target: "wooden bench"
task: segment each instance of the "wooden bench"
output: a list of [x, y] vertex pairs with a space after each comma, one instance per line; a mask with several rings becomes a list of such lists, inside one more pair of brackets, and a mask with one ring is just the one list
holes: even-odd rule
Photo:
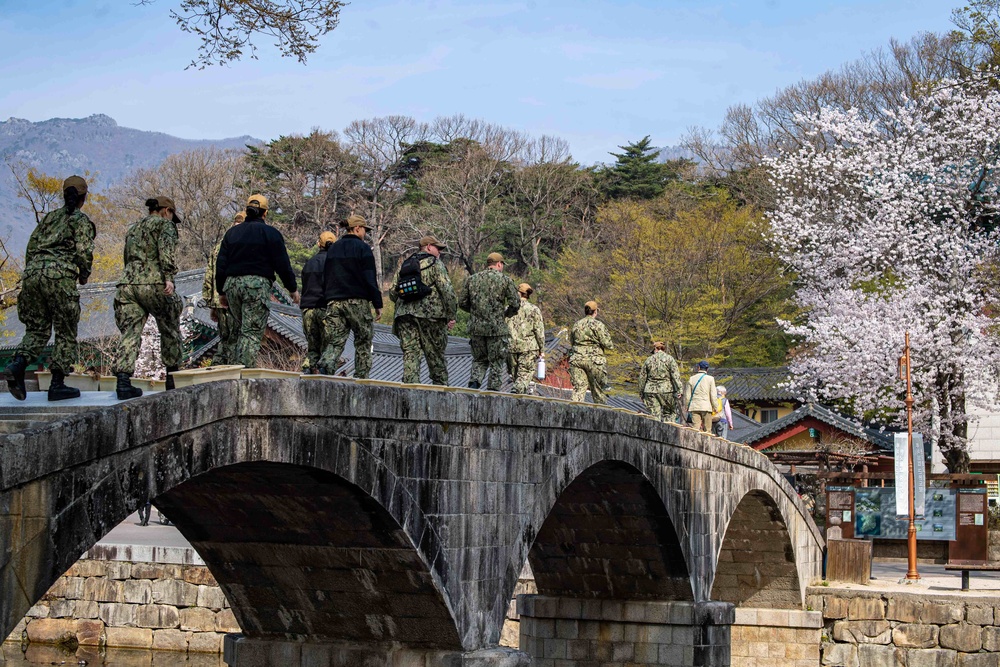
[[961, 571], [961, 591], [970, 591], [970, 571], [1000, 571], [1000, 563], [981, 563], [979, 564], [945, 564], [945, 570], [956, 571]]

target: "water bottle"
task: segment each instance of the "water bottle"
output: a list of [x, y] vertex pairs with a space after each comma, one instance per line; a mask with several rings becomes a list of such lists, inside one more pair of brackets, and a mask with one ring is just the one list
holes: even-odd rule
[[537, 361], [536, 374], [536, 378], [540, 381], [544, 380], [546, 375], [546, 365], [544, 357], [539, 357]]

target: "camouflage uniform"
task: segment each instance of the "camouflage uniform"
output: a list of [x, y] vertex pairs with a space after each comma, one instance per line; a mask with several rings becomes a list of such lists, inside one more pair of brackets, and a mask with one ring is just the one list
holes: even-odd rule
[[307, 350], [306, 357], [303, 363], [303, 371], [314, 371], [318, 370], [321, 356], [325, 345], [325, 328], [324, 321], [327, 312], [326, 308], [304, 308], [302, 312], [302, 323], [303, 333], [307, 343]]
[[469, 277], [465, 284], [458, 306], [470, 314], [469, 330], [473, 361], [470, 385], [480, 385], [488, 369], [489, 373], [488, 389], [494, 391], [499, 390], [505, 373], [508, 354], [509, 331], [505, 318], [514, 316], [520, 307], [520, 297], [513, 281], [499, 270], [488, 268]]
[[572, 347], [569, 358], [571, 379], [573, 387], [572, 400], [583, 401], [589, 384], [592, 399], [595, 404], [606, 404], [607, 400], [604, 391], [607, 380], [607, 372], [605, 352], [614, 348], [607, 327], [593, 316], [586, 316], [575, 323], [571, 331], [570, 340]]
[[664, 422], [672, 423], [679, 421], [679, 409], [677, 398], [683, 387], [677, 361], [663, 350], [656, 350], [651, 356], [646, 359], [640, 371], [639, 384], [639, 394], [652, 416]]
[[519, 312], [507, 321], [510, 334], [510, 365], [514, 380], [513, 393], [523, 394], [528, 392], [536, 367], [536, 363], [544, 346], [544, 328], [540, 309], [526, 298], [522, 297]]
[[271, 297], [272, 279], [255, 275], [242, 275], [227, 278], [224, 287], [237, 338], [234, 350], [234, 358], [226, 360], [236, 364], [240, 364], [248, 368], [255, 367], [269, 317], [269, 302]]
[[156, 214], [150, 214], [130, 227], [125, 238], [123, 275], [119, 281], [114, 302], [115, 321], [122, 335], [122, 350], [116, 365], [116, 373], [132, 375], [140, 349], [142, 332], [149, 315], [153, 316], [159, 329], [162, 360], [167, 368], [179, 366], [182, 358], [182, 341], [180, 333], [181, 298], [175, 293], [168, 296], [164, 292], [166, 282], [174, 280], [177, 270], [174, 258], [178, 239], [177, 224]]
[[325, 347], [319, 365], [324, 373], [332, 373], [339, 365], [340, 357], [350, 333], [354, 332], [355, 361], [354, 378], [367, 378], [372, 365], [372, 343], [374, 335], [374, 320], [371, 301], [362, 297], [328, 302], [323, 319]]
[[421, 354], [425, 357], [431, 382], [438, 385], [448, 385], [448, 373], [445, 357], [449, 321], [454, 319], [457, 308], [457, 299], [446, 267], [441, 260], [426, 252], [420, 260], [421, 281], [433, 291], [421, 300], [411, 301], [401, 300], [397, 293], [398, 276], [389, 294], [390, 300], [397, 304], [393, 324], [393, 332], [400, 341], [403, 357], [403, 383], [419, 383]]
[[236, 356], [235, 348], [238, 332], [229, 308], [222, 306], [218, 292], [215, 287], [216, 262], [221, 245], [221, 240], [209, 258], [202, 290], [202, 297], [206, 307], [212, 310], [216, 318], [220, 340], [219, 346], [213, 358], [213, 364], [220, 365], [234, 363]]
[[25, 253], [25, 266], [17, 308], [18, 319], [25, 325], [25, 334], [15, 353], [24, 357], [29, 364], [36, 360], [48, 341], [51, 330], [55, 330], [55, 340], [50, 362], [50, 369], [69, 373], [77, 359], [77, 329], [80, 317], [79, 294], [76, 283], [86, 284], [92, 269], [93, 249], [96, 230], [89, 218], [81, 211], [68, 212], [64, 207], [48, 213], [32, 233]]

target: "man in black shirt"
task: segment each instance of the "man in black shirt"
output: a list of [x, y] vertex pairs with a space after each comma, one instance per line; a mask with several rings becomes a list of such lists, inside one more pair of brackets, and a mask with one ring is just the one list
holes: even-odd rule
[[333, 374], [336, 370], [349, 333], [354, 332], [355, 362], [354, 378], [367, 378], [372, 364], [373, 321], [380, 319], [383, 305], [382, 294], [377, 282], [374, 254], [364, 239], [369, 228], [362, 216], [352, 215], [347, 220], [347, 233], [328, 250], [324, 269], [326, 307], [325, 324], [325, 349], [319, 363], [323, 373]]
[[296, 281], [287, 253], [283, 237], [278, 231], [265, 223], [268, 206], [266, 196], [257, 194], [250, 197], [247, 204], [245, 221], [230, 228], [223, 238], [217, 258], [215, 279], [222, 306], [229, 308], [237, 334], [234, 362], [247, 367], [255, 367], [268, 318], [271, 289], [276, 273], [297, 305], [300, 300]]
[[324, 283], [325, 279], [324, 270], [328, 250], [336, 241], [335, 233], [323, 230], [319, 237], [318, 245], [319, 249], [314, 256], [307, 261], [303, 267], [301, 275], [302, 291], [300, 303], [303, 330], [307, 343], [307, 357], [303, 364], [303, 372], [314, 374], [319, 373], [319, 358], [323, 352], [325, 331], [324, 326], [325, 308]]

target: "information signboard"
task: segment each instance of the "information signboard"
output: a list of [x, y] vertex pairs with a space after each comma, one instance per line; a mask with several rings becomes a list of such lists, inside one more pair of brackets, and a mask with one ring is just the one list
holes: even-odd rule
[[[894, 489], [888, 488], [872, 487], [855, 489], [854, 507], [855, 511], [854, 536], [893, 539], [906, 539], [908, 535], [908, 517], [899, 517], [896, 507], [896, 495]], [[955, 540], [956, 528], [956, 493], [954, 489], [936, 489], [930, 489], [925, 498], [924, 511], [921, 519], [915, 522], [918, 540]]]

